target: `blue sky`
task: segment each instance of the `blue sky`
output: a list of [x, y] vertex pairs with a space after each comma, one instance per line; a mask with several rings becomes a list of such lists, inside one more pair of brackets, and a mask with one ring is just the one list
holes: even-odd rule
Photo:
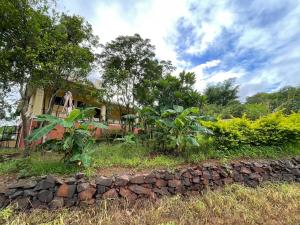
[[161, 59], [171, 60], [177, 68], [177, 73], [181, 70], [194, 71], [197, 76], [197, 82], [195, 88], [203, 92], [207, 84], [219, 82], [229, 78], [236, 78], [236, 82], [240, 85], [240, 98], [243, 99], [247, 96], [264, 91], [268, 92], [275, 91], [286, 85], [300, 85], [300, 0], [237, 0], [233, 1], [221, 0], [212, 1], [208, 0], [115, 0], [60, 0], [58, 4], [59, 9], [83, 16], [93, 25], [94, 32], [99, 36], [102, 43], [109, 41], [120, 35], [131, 35], [137, 32], [145, 38], [149, 38], [156, 47], [157, 56]]

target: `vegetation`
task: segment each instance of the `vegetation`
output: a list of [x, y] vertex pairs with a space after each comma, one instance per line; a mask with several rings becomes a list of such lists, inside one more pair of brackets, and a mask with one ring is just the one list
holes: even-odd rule
[[[0, 65], [1, 69], [0, 74], [0, 90], [7, 86], [12, 87], [17, 87], [21, 98], [19, 102], [19, 106], [23, 127], [22, 134], [26, 139], [28, 130], [27, 128], [29, 116], [26, 113], [29, 106], [30, 91], [35, 88], [42, 87], [52, 92], [47, 113], [51, 113], [55, 95], [70, 81], [81, 81], [86, 80], [88, 74], [91, 70], [95, 57], [93, 53], [93, 49], [97, 44], [97, 38], [93, 36], [91, 26], [80, 17], [76, 16], [69, 16], [55, 12], [49, 13], [50, 7], [46, 1], [40, 0], [36, 1], [26, 0], [15, 1], [3, 0], [0, 4], [1, 23], [0, 46], [1, 50], [0, 55]], [[26, 157], [29, 153], [29, 147], [27, 141], [24, 153]]]
[[[281, 159], [300, 155], [300, 144], [289, 144], [281, 146], [252, 146], [246, 145], [238, 148], [227, 150], [217, 150], [211, 137], [208, 141], [205, 137], [206, 141], [202, 140], [202, 145], [198, 148], [193, 148], [184, 155], [180, 155], [176, 156], [168, 154], [163, 154], [151, 151], [149, 148], [139, 145], [124, 146], [122, 143], [110, 145], [106, 144], [95, 144], [91, 151], [87, 151], [92, 160], [90, 166], [86, 168], [79, 167], [73, 164], [67, 165], [60, 159], [63, 157], [62, 153], [50, 152], [46, 152], [42, 156], [39, 152], [35, 152], [28, 158], [18, 157], [14, 159], [0, 163], [0, 175], [13, 174], [20, 176], [35, 176], [53, 174], [62, 175], [74, 173], [78, 171], [83, 171], [88, 175], [94, 175], [100, 171], [103, 174], [110, 170], [111, 174], [118, 173], [122, 173], [130, 171], [140, 171], [158, 169], [174, 169], [179, 166], [186, 166], [200, 163], [206, 160], [214, 160], [223, 163], [229, 162], [233, 160], [246, 159]], [[0, 153], [7, 154], [18, 152], [10, 149], [8, 150], [1, 150]], [[196, 139], [203, 139], [199, 135]]]
[[116, 220], [120, 224], [151, 224], [155, 225], [202, 224], [275, 224], [299, 224], [300, 216], [298, 212], [300, 205], [300, 184], [267, 184], [263, 186], [253, 189], [238, 185], [227, 186], [224, 190], [217, 192], [208, 191], [205, 195], [186, 198], [178, 196], [164, 198], [154, 203], [149, 201], [144, 201], [131, 205], [124, 201], [116, 202], [104, 201], [94, 207], [70, 209], [65, 209], [53, 211], [43, 210], [34, 210], [31, 212], [14, 212], [11, 208], [3, 209], [0, 213], [0, 222], [8, 225], [17, 224], [22, 225], [29, 224], [82, 224], [82, 220], [86, 224], [116, 224]]
[[300, 113], [294, 113], [286, 116], [281, 112], [276, 112], [260, 118], [260, 119], [253, 121], [250, 120], [245, 117], [228, 120], [220, 120], [216, 122], [202, 122], [202, 124], [210, 129], [214, 132], [216, 143], [219, 149], [227, 150], [236, 148], [244, 145], [248, 145], [257, 146], [257, 145], [270, 146], [275, 145], [280, 146], [286, 143], [294, 143], [299, 141], [300, 135]]
[[[67, 163], [76, 163], [85, 167], [90, 166], [91, 158], [87, 151], [91, 150], [91, 144], [95, 143], [92, 135], [92, 131], [97, 128], [105, 129], [108, 127], [103, 124], [91, 121], [82, 121], [85, 119], [91, 118], [94, 114], [94, 108], [88, 108], [84, 110], [75, 109], [64, 119], [58, 118], [54, 116], [50, 115], [42, 115], [38, 116], [37, 120], [41, 122], [47, 121], [49, 124], [34, 131], [28, 138], [28, 142], [38, 141], [58, 126], [62, 126], [64, 128], [64, 132], [62, 140], [57, 139], [53, 140], [49, 140], [51, 144], [50, 149], [53, 148], [57, 149], [63, 152], [63, 161]], [[43, 144], [47, 146], [47, 142]]]

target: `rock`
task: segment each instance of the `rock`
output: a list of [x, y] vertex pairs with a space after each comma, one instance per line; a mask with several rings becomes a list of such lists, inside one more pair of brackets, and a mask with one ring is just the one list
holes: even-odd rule
[[192, 175], [197, 176], [202, 176], [203, 172], [202, 174], [202, 171], [198, 170], [194, 170], [193, 172], [192, 170]]
[[113, 182], [112, 178], [105, 177], [103, 176], [99, 176], [101, 177], [96, 177], [96, 184], [99, 185], [106, 186], [108, 187], [112, 185], [112, 180]]
[[30, 205], [30, 198], [28, 197], [21, 197], [23, 198], [19, 198], [13, 201], [12, 204], [15, 204], [17, 209], [22, 210], [23, 210], [27, 209]]
[[193, 183], [200, 183], [200, 177], [198, 175], [197, 177], [193, 177], [192, 180]]
[[261, 182], [263, 179], [259, 174], [253, 173], [249, 175], [249, 179], [255, 180], [259, 182]]
[[26, 197], [31, 196], [36, 196], [37, 194], [38, 193], [30, 189], [28, 190], [24, 190], [24, 196], [28, 196]]
[[98, 194], [102, 194], [106, 192], [109, 188], [105, 186], [97, 185], [97, 192]]
[[130, 176], [128, 175], [121, 175], [123, 176], [119, 176], [115, 178], [115, 185], [118, 186], [123, 186], [127, 185], [130, 179]]
[[218, 172], [214, 171], [212, 171], [212, 177], [211, 175], [213, 181], [214, 180], [219, 180], [220, 178], [220, 176]]
[[169, 180], [168, 182], [168, 186], [171, 187], [173, 187], [177, 189], [181, 187], [181, 181], [179, 180]]
[[77, 192], [80, 192], [85, 190], [91, 185], [88, 183], [81, 183], [77, 185]]
[[75, 205], [77, 201], [75, 198], [68, 198], [64, 199], [64, 206], [67, 207], [71, 207]]
[[51, 176], [47, 176], [46, 179], [44, 179], [39, 182], [38, 183], [35, 187], [34, 189], [35, 191], [48, 189], [50, 188], [54, 188], [55, 186], [56, 179], [55, 178]]
[[167, 187], [163, 187], [161, 188], [154, 188], [153, 190], [154, 192], [159, 194], [163, 196], [170, 196], [171, 195], [170, 192], [169, 192]]
[[136, 194], [129, 190], [122, 187], [120, 188], [120, 192], [119, 192], [121, 196], [125, 198], [129, 201], [135, 201], [133, 200], [137, 199], [138, 196]]
[[190, 179], [185, 177], [182, 181], [183, 185], [188, 186], [192, 185], [191, 184]]
[[162, 179], [157, 179], [155, 183], [155, 186], [159, 188], [166, 186], [167, 186], [168, 182]]
[[154, 174], [148, 174], [150, 175], [146, 175], [144, 178], [144, 182], [148, 184], [152, 184], [156, 182], [156, 179]]
[[14, 199], [18, 197], [18, 196], [22, 196], [24, 192], [23, 190], [18, 190], [20, 191], [17, 191], [13, 194], [9, 196], [10, 199]]
[[115, 188], [113, 188], [109, 190], [102, 195], [102, 198], [105, 199], [111, 199], [118, 198], [118, 194]]
[[20, 180], [16, 183], [9, 185], [8, 188], [11, 189], [19, 188], [28, 189], [33, 188], [37, 185], [37, 181], [33, 180], [27, 180], [23, 179], [25, 180]]
[[132, 176], [130, 179], [130, 183], [135, 184], [141, 184], [145, 183], [144, 176], [145, 175], [139, 174], [138, 175]]
[[300, 177], [300, 169], [298, 168], [296, 168], [292, 170], [292, 172], [295, 176]]
[[31, 207], [34, 209], [41, 208], [48, 208], [47, 205], [46, 205], [37, 199], [35, 201], [34, 199], [31, 203]]
[[4, 193], [6, 197], [7, 195], [7, 197], [12, 195], [18, 190], [16, 189], [7, 189], [5, 193]]
[[55, 197], [49, 204], [49, 208], [51, 209], [55, 209], [62, 208], [64, 205], [64, 199], [61, 197]]
[[70, 178], [65, 179], [65, 183], [67, 184], [71, 184], [69, 185], [74, 184], [76, 183], [76, 179], [74, 177], [70, 177]]
[[5, 198], [5, 195], [2, 194], [1, 196], [0, 194], [0, 209], [5, 207], [9, 204], [9, 200], [6, 196]]
[[69, 185], [64, 183], [64, 184], [61, 185], [58, 189], [56, 193], [56, 196], [61, 197], [63, 197], [72, 198], [76, 190], [76, 185]]
[[240, 172], [240, 173], [245, 174], [251, 174], [251, 170], [246, 167], [241, 167]]
[[166, 170], [163, 178], [166, 180], [170, 180], [174, 179], [174, 174], [171, 173], [167, 171]]
[[51, 191], [47, 190], [41, 190], [38, 194], [38, 198], [41, 202], [45, 203], [49, 203], [53, 198], [53, 193]]
[[151, 190], [151, 189], [143, 187], [144, 186], [136, 185], [130, 185], [129, 188], [130, 190], [137, 194], [141, 194], [148, 195], [150, 196], [152, 191]]
[[192, 178], [193, 177], [190, 172], [186, 172], [182, 174], [183, 177], [188, 178]]
[[78, 179], [82, 179], [84, 177], [84, 173], [80, 172], [79, 172], [75, 174], [75, 178]]
[[96, 193], [96, 189], [91, 187], [90, 187], [85, 190], [79, 193], [78, 198], [79, 196], [80, 201], [86, 201], [92, 199], [94, 194]]
[[209, 171], [206, 171], [206, 170], [202, 172], [202, 178], [205, 179], [210, 179], [211, 177]]

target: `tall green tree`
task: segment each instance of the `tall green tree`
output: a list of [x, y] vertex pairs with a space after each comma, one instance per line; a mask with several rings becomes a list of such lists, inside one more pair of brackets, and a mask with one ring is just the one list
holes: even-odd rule
[[230, 102], [238, 99], [238, 95], [239, 86], [238, 86], [234, 84], [235, 80], [233, 79], [229, 79], [222, 82], [221, 82], [217, 84], [209, 85], [206, 89], [204, 93], [206, 97], [206, 100], [208, 104], [214, 104], [224, 106], [230, 103]]
[[136, 34], [132, 36], [120, 36], [103, 46], [103, 50], [100, 56], [100, 60], [103, 71], [103, 86], [107, 90], [109, 98], [117, 102], [120, 107], [125, 106], [128, 114], [131, 107], [146, 103], [144, 96], [148, 89], [151, 88], [151, 81], [159, 79], [161, 77], [166, 64], [158, 61], [155, 57], [155, 52], [154, 54], [155, 47], [151, 44], [149, 39], [143, 39], [140, 35]]
[[153, 100], [152, 103], [160, 108], [164, 107], [167, 108], [171, 108], [175, 105], [180, 105], [186, 108], [191, 107], [201, 107], [204, 102], [204, 96], [197, 92], [193, 87], [196, 81], [195, 73], [182, 71], [179, 75], [179, 77], [174, 76], [170, 74], [168, 74], [156, 81], [153, 81], [153, 87], [152, 91], [148, 92], [147, 96]]
[[[22, 121], [22, 135], [24, 139], [28, 136], [28, 122], [29, 116], [26, 112], [28, 111], [28, 105], [32, 90], [39, 87], [47, 88], [52, 92], [52, 96], [70, 80], [75, 81], [85, 79], [89, 71], [94, 60], [94, 56], [92, 52], [92, 47], [96, 45], [96, 40], [92, 35], [91, 26], [85, 23], [82, 18], [73, 16], [62, 15], [55, 13], [49, 13], [49, 6], [47, 1], [39, 0], [21, 0], [17, 1], [5, 0], [1, 0], [0, 5], [0, 13], [1, 17], [0, 21], [0, 58], [1, 76], [0, 83], [18, 87], [21, 98], [19, 107]], [[26, 141], [24, 155], [29, 155], [29, 150]]]

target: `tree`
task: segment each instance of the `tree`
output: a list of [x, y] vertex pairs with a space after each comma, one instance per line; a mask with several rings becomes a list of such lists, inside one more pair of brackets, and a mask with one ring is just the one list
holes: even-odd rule
[[223, 82], [213, 85], [209, 85], [206, 89], [204, 93], [206, 97], [206, 100], [208, 104], [213, 104], [225, 106], [226, 105], [230, 102], [234, 100], [237, 100], [238, 96], [237, 95], [239, 87], [240, 86], [234, 85], [234, 79], [228, 79]]
[[146, 102], [143, 96], [151, 86], [148, 86], [152, 80], [156, 80], [161, 77], [163, 70], [163, 66], [159, 61], [155, 59], [154, 46], [150, 44], [150, 40], [141, 38], [141, 36], [137, 34], [130, 36], [120, 36], [103, 46], [103, 51], [100, 55], [100, 60], [103, 71], [103, 85], [106, 89], [108, 98], [115, 100], [118, 104], [121, 110], [122, 106], [125, 106], [128, 114], [130, 109], [140, 104], [145, 104]]
[[46, 113], [46, 114], [51, 114], [55, 97], [59, 91], [68, 90], [73, 84], [69, 81], [84, 83], [88, 84], [87, 77], [88, 73], [92, 70], [93, 64], [95, 60], [95, 56], [92, 49], [98, 46], [98, 38], [92, 34], [92, 30], [91, 25], [85, 22], [81, 17], [62, 14], [61, 16], [55, 15], [60, 19], [51, 26], [51, 31], [47, 33], [43, 39], [43, 45], [38, 56], [40, 63], [39, 75], [40, 79], [36, 85], [41, 86], [47, 90], [47, 93], [51, 93], [51, 95]]
[[[91, 51], [92, 47], [96, 45], [96, 40], [92, 35], [90, 25], [84, 23], [83, 19], [79, 17], [62, 15], [55, 13], [51, 16], [48, 12], [49, 8], [47, 1], [39, 0], [21, 0], [17, 1], [3, 0], [0, 4], [1, 25], [0, 44], [0, 58], [1, 76], [0, 83], [18, 87], [21, 98], [19, 107], [22, 121], [22, 135], [25, 140], [28, 132], [28, 115], [26, 114], [31, 91], [38, 87], [48, 88], [52, 92], [52, 96], [67, 83], [68, 80], [80, 80], [85, 79], [91, 68], [91, 65], [94, 60], [94, 56]], [[24, 156], [29, 155], [29, 150], [26, 141], [25, 144]], [[50, 106], [48, 112], [52, 111]]]
[[186, 108], [189, 107], [201, 107], [204, 101], [204, 97], [199, 93], [192, 88], [195, 83], [196, 79], [194, 73], [182, 71], [179, 75], [179, 77], [176, 77], [169, 74], [156, 81], [153, 81], [154, 88], [148, 92], [148, 97], [153, 99], [152, 104], [156, 104], [160, 108], [164, 107], [165, 108], [171, 108], [175, 105], [180, 105]]
[[285, 113], [288, 114], [299, 111], [300, 109], [300, 88], [298, 87], [291, 87], [287, 86], [274, 93], [258, 93], [252, 96], [248, 97], [247, 96], [246, 103], [253, 104], [262, 104], [267, 106], [270, 112], [273, 112], [279, 110], [284, 110]]

